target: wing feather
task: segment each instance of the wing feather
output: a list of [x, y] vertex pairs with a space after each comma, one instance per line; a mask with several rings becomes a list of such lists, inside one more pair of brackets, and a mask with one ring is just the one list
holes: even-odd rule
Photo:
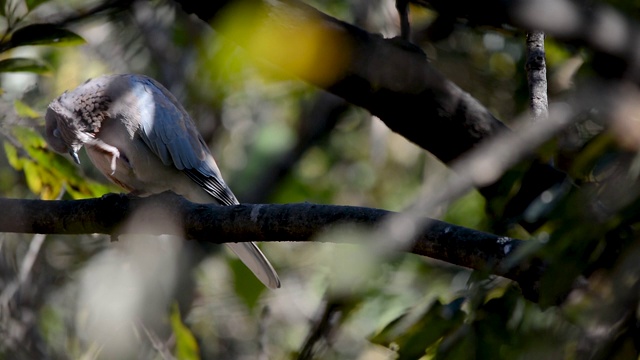
[[185, 110], [169, 91], [154, 80], [143, 76], [130, 76], [137, 95], [139, 112], [141, 116], [140, 122], [141, 136], [143, 140], [161, 160], [166, 165], [172, 165], [186, 173], [190, 179], [199, 185], [219, 202], [224, 205], [233, 205], [239, 203], [229, 188], [223, 181], [219, 171], [205, 143], [193, 122]]
[[[222, 179], [220, 172], [209, 150], [192, 120], [182, 106], [171, 93], [153, 79], [140, 75], [126, 75], [134, 89], [136, 101], [136, 109], [140, 117], [140, 136], [145, 143], [161, 160], [165, 165], [174, 166], [185, 173], [188, 177], [207, 192], [221, 205], [234, 205], [239, 203], [235, 196]], [[231, 243], [227, 244], [264, 284], [272, 288], [280, 287], [280, 281], [274, 269], [259, 249], [254, 243]]]

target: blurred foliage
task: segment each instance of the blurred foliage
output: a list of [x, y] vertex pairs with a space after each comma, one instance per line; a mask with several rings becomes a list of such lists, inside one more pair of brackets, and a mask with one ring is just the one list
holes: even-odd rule
[[[576, 187], [549, 189], [529, 210], [530, 215], [550, 214], [551, 219], [531, 234], [521, 227], [499, 228], [501, 209], [518, 187], [527, 168], [524, 162], [513, 169], [502, 199], [485, 199], [475, 190], [439, 210], [438, 218], [471, 228], [530, 239], [513, 262], [539, 256], [550, 265], [541, 282], [539, 304], [526, 299], [512, 282], [417, 256], [379, 253], [370, 246], [323, 243], [266, 244], [262, 248], [282, 277], [283, 289], [268, 292], [239, 261], [221, 251], [204, 258], [188, 246], [163, 239], [150, 243], [134, 257], [128, 248], [142, 239], [121, 239], [117, 244], [98, 236], [49, 236], [39, 249], [26, 235], [0, 234], [0, 358], [109, 358], [116, 337], [129, 358], [295, 358], [306, 344], [317, 359], [581, 359], [597, 346], [599, 358], [637, 359], [638, 251], [638, 190], [633, 184], [638, 175], [637, 149], [622, 148], [620, 136], [606, 130], [597, 113], [585, 112], [571, 129], [539, 149], [536, 155], [570, 174]], [[100, 1], [35, 1], [9, 0], [0, 2], [0, 194], [6, 198], [79, 199], [121, 190], [106, 182], [83, 154], [81, 168], [50, 150], [43, 139], [43, 116], [50, 101], [88, 78], [105, 73], [140, 72], [163, 82], [187, 108], [210, 146], [229, 185], [240, 199], [272, 172], [276, 160], [288, 157], [297, 145], [305, 120], [304, 107], [315, 101], [318, 90], [290, 75], [310, 73], [307, 59], [320, 53], [328, 59], [326, 68], [316, 73], [315, 81], [322, 84], [340, 75], [341, 55], [336, 57], [314, 21], [306, 22], [287, 12], [279, 19], [265, 19], [261, 9], [250, 8], [250, 14], [229, 12], [220, 20], [232, 34], [240, 33], [251, 46], [242, 48], [167, 1], [139, 2], [116, 13], [91, 13]], [[413, 203], [429, 181], [450, 171], [425, 152], [391, 131], [361, 108], [349, 108], [334, 127], [289, 164], [284, 177], [255, 201], [284, 203], [302, 201], [374, 207], [401, 212]], [[450, 35], [440, 41], [419, 43], [434, 66], [507, 123], [528, 110], [524, 33], [510, 28], [476, 28], [457, 20]], [[592, 80], [589, 50], [548, 37], [546, 44], [550, 96], [560, 99], [573, 92], [576, 83]], [[392, 1], [331, 1], [308, 1], [322, 11], [388, 38], [398, 34], [397, 14]], [[351, 229], [338, 229], [323, 235], [333, 242], [367, 240], [369, 233]], [[438, 15], [429, 9], [412, 6], [412, 23], [416, 31], [432, 23]], [[305, 30], [285, 45], [272, 41], [288, 21]], [[289, 69], [275, 69], [251, 57], [255, 55], [291, 59]], [[609, 2], [637, 20], [637, 3], [625, 0]], [[100, 313], [86, 304], [91, 294], [103, 301]], [[28, 256], [36, 256], [32, 269], [22, 270]], [[149, 281], [135, 284], [133, 278], [143, 272]], [[567, 296], [572, 287], [587, 279], [589, 283]], [[58, 26], [81, 13], [89, 16]], [[102, 279], [90, 274], [104, 267]], [[101, 324], [111, 336], [99, 337]]]
[[176, 303], [172, 308], [171, 321], [172, 327], [176, 340], [176, 345], [175, 358], [182, 360], [188, 360], [199, 359], [199, 353], [197, 341], [191, 332], [189, 328], [184, 325], [181, 319], [179, 308]]
[[[31, 129], [15, 125], [11, 130], [12, 139], [19, 143], [21, 148], [17, 148], [8, 141], [4, 142], [4, 148], [8, 162], [14, 169], [24, 172], [26, 182], [30, 191], [46, 200], [53, 200], [61, 195], [63, 187], [74, 198], [79, 199], [99, 196], [109, 192], [110, 187], [93, 181], [89, 181], [79, 174], [76, 168], [57, 154], [48, 149], [42, 136]], [[33, 114], [33, 110], [23, 106], [15, 108], [18, 114], [23, 113]], [[20, 152], [26, 150], [26, 155]]]

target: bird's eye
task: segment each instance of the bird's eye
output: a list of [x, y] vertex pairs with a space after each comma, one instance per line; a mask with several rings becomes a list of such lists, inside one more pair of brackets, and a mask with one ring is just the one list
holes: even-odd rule
[[61, 138], [61, 135], [59, 129], [56, 128], [53, 132], [53, 135], [57, 138]]

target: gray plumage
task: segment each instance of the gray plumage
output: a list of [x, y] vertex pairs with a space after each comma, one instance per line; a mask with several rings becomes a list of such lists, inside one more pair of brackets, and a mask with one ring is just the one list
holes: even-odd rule
[[[69, 153], [78, 164], [77, 152], [83, 145], [93, 164], [110, 180], [135, 194], [144, 195], [170, 190], [181, 195], [194, 202], [227, 205], [239, 204], [235, 196], [224, 182], [214, 159], [192, 120], [182, 106], [169, 91], [153, 79], [142, 75], [124, 74], [104, 76], [89, 80], [75, 89], [64, 93], [49, 105], [46, 115], [46, 140], [56, 152]], [[228, 245], [264, 284], [271, 288], [280, 288], [280, 281], [274, 269], [254, 243], [229, 243]]]

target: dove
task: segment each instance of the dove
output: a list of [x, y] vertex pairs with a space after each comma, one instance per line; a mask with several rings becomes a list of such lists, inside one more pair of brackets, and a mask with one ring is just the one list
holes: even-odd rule
[[[240, 204], [224, 181], [215, 160], [193, 121], [179, 101], [160, 83], [149, 77], [137, 74], [115, 74], [90, 79], [72, 90], [66, 91], [49, 105], [46, 112], [45, 138], [50, 147], [58, 153], [67, 153], [79, 164], [78, 152], [83, 146], [89, 158], [98, 170], [114, 183], [136, 195], [148, 195], [170, 190], [194, 202], [201, 203], [213, 203], [226, 206]], [[280, 288], [280, 281], [277, 273], [254, 242], [226, 244], [255, 275], [263, 283], [270, 288]]]

